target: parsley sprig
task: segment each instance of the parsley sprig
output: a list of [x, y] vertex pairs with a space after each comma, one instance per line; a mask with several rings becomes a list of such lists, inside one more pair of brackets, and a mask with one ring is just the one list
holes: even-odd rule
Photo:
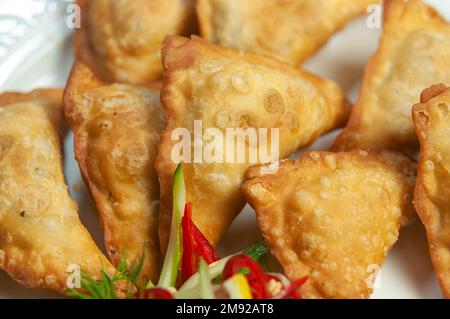
[[117, 264], [115, 273], [112, 276], [103, 270], [101, 270], [101, 276], [100, 280], [96, 280], [83, 271], [80, 272], [81, 276], [81, 290], [72, 288], [68, 290], [68, 295], [74, 297], [81, 299], [119, 299], [118, 291], [121, 284], [124, 288], [124, 296], [127, 298], [133, 298], [135, 288], [138, 278], [142, 271], [144, 261], [144, 257], [141, 258], [138, 263], [133, 263], [129, 268], [125, 257]]

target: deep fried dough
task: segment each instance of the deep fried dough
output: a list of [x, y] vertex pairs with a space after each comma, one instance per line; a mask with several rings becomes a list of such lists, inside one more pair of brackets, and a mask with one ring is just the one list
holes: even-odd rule
[[129, 263], [136, 262], [145, 254], [142, 276], [142, 282], [158, 279], [160, 265], [160, 254], [158, 235], [159, 184], [153, 165], [160, 133], [166, 123], [160, 105], [160, 90], [121, 84], [106, 85], [97, 80], [87, 66], [77, 63], [73, 68], [65, 93], [65, 115], [75, 135], [75, 155], [83, 177], [92, 194], [101, 218], [107, 252], [115, 265], [125, 256]]
[[355, 151], [346, 153], [308, 152], [296, 161], [290, 160], [281, 163], [278, 173], [273, 175], [260, 175], [260, 167], [253, 167], [247, 173], [248, 180], [243, 184], [243, 190], [250, 204], [255, 208], [259, 226], [266, 241], [292, 281], [308, 275], [308, 282], [299, 290], [304, 298], [368, 298], [372, 291], [374, 273], [383, 263], [389, 251], [397, 240], [402, 218], [407, 219], [414, 212], [411, 201], [414, 183], [415, 165], [407, 158], [399, 154], [386, 151], [380, 152]]
[[[163, 47], [162, 56], [165, 70], [162, 88], [162, 101], [168, 124], [161, 137], [156, 165], [161, 187], [160, 230], [160, 239], [163, 251], [167, 245], [172, 211], [172, 177], [177, 164], [172, 160], [171, 153], [177, 141], [172, 140], [171, 133], [183, 127], [193, 135], [194, 120], [201, 120], [204, 128], [217, 128], [224, 132], [226, 128], [279, 128], [280, 144], [280, 158], [286, 157], [299, 148], [311, 143], [323, 133], [340, 126], [346, 121], [348, 113], [348, 105], [341, 91], [335, 83], [321, 79], [307, 72], [291, 68], [274, 60], [213, 45], [197, 37], [191, 39], [174, 36], [167, 39]], [[241, 164], [203, 163], [192, 164], [186, 163], [184, 169], [188, 200], [192, 201], [194, 222], [210, 241], [215, 246], [234, 218], [241, 210], [245, 202], [240, 187], [248, 162]], [[236, 147], [228, 152], [236, 155]]]
[[76, 265], [92, 277], [99, 278], [101, 270], [112, 271], [112, 266], [97, 247], [87, 231], [82, 225], [77, 214], [77, 205], [70, 197], [63, 177], [60, 132], [61, 134], [63, 121], [61, 102], [62, 98], [62, 90], [37, 90], [28, 94], [8, 93], [0, 95], [0, 268], [4, 270], [14, 279], [28, 288], [50, 289], [65, 293], [67, 289], [66, 278], [73, 269], [68, 268], [71, 264]]
[[76, 57], [95, 71], [97, 77], [105, 81], [143, 84], [152, 81], [160, 79], [162, 70], [160, 54], [161, 46], [165, 37], [172, 34], [189, 35], [196, 30], [196, 22], [194, 6], [194, 0], [77, 0], [81, 8], [82, 28], [77, 30], [75, 34], [75, 45]]
[[449, 143], [450, 129], [450, 89], [443, 85], [436, 85], [422, 93], [421, 102], [413, 107], [413, 113], [414, 121], [421, 146], [421, 152], [414, 201], [417, 212], [426, 228], [431, 256], [438, 279], [445, 297], [450, 299], [450, 178], [450, 147]]
[[275, 1], [259, 0], [198, 0], [196, 8], [199, 19], [201, 35], [209, 41], [223, 46], [268, 56], [282, 60], [296, 66], [308, 58], [323, 46], [331, 36], [353, 18], [365, 12], [368, 6], [378, 2], [378, 0], [279, 0]]
[[359, 99], [354, 108], [348, 125], [335, 143], [333, 150], [348, 150], [353, 148], [398, 150], [412, 155], [418, 150], [418, 143], [411, 117], [411, 106], [416, 103], [423, 88], [439, 82], [450, 82], [450, 25], [442, 19], [435, 10], [418, 0], [387, 0], [385, 6], [384, 29], [380, 47], [377, 53], [372, 57], [367, 66]]

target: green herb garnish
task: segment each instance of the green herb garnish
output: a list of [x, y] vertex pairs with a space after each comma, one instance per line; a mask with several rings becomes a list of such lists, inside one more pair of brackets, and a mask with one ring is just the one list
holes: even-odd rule
[[262, 240], [255, 242], [252, 246], [244, 250], [243, 253], [249, 256], [255, 260], [255, 261], [259, 261], [260, 258], [269, 252], [269, 249], [263, 240]]
[[103, 270], [101, 271], [102, 277], [97, 281], [81, 270], [81, 289], [72, 288], [68, 290], [68, 295], [74, 297], [82, 299], [118, 299], [119, 297], [116, 292], [118, 283], [122, 281], [125, 288], [125, 294], [127, 298], [132, 298], [134, 294], [135, 286], [138, 278], [142, 270], [144, 260], [144, 256], [140, 260], [129, 267], [124, 256], [116, 267], [116, 271], [112, 276]]

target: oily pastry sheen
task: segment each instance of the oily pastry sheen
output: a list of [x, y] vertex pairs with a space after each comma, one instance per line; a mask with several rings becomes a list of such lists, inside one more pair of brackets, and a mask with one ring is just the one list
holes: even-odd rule
[[77, 0], [81, 8], [82, 26], [75, 32], [75, 45], [76, 57], [91, 68], [100, 79], [110, 82], [119, 82], [143, 84], [160, 79], [162, 70], [160, 54], [161, 46], [165, 37], [172, 34], [189, 35], [196, 30], [196, 22], [194, 6], [194, 0]]
[[450, 89], [442, 84], [431, 87], [422, 93], [421, 102], [413, 107], [413, 115], [415, 125], [421, 146], [421, 153], [416, 184], [414, 201], [417, 212], [427, 231], [430, 253], [438, 280], [445, 297], [450, 299], [450, 187], [449, 183], [450, 179], [449, 169], [450, 165], [450, 147], [449, 143], [450, 125]]
[[113, 272], [113, 268], [79, 220], [76, 204], [69, 195], [64, 179], [62, 166], [61, 135], [63, 127], [62, 98], [62, 90], [37, 90], [27, 94], [13, 93], [0, 94], [0, 269], [4, 270], [15, 280], [28, 288], [41, 289], [52, 289], [63, 293], [67, 292], [67, 277], [78, 267], [93, 278], [100, 278], [102, 270]]
[[411, 200], [414, 186], [415, 165], [403, 155], [386, 151], [372, 152], [354, 150], [348, 153], [308, 152], [297, 160], [288, 160], [281, 163], [278, 173], [271, 175], [260, 175], [260, 167], [253, 167], [247, 173], [247, 179], [243, 185], [243, 190], [248, 201], [255, 208], [259, 226], [265, 240], [291, 280], [308, 276], [308, 280], [299, 291], [304, 298], [367, 298], [371, 295], [376, 272], [382, 265], [388, 253], [397, 240], [402, 219], [407, 219], [414, 211]]
[[136, 263], [144, 256], [144, 262], [140, 281], [145, 284], [150, 279], [154, 281], [158, 279], [160, 268], [160, 253], [158, 235], [159, 193], [159, 183], [153, 167], [160, 133], [166, 123], [160, 106], [160, 88], [148, 88], [125, 84], [105, 84], [99, 81], [88, 67], [77, 62], [73, 68], [65, 92], [65, 115], [75, 135], [75, 155], [83, 177], [95, 201], [101, 220], [107, 253], [115, 265], [125, 257], [129, 264]]
[[417, 102], [423, 88], [439, 82], [450, 83], [450, 26], [435, 10], [418, 0], [387, 0], [385, 4], [384, 29], [379, 50], [371, 59], [367, 65], [360, 95], [346, 128], [336, 141], [333, 150], [347, 150], [355, 148], [374, 149], [388, 149], [402, 151], [412, 156], [418, 149], [418, 143], [411, 116], [411, 106]]
[[196, 8], [199, 21], [201, 35], [209, 41], [223, 46], [268, 56], [282, 60], [296, 66], [300, 64], [321, 48], [331, 36], [353, 18], [365, 12], [370, 4], [375, 4], [379, 0], [244, 0], [198, 0]]
[[[210, 44], [198, 37], [188, 38], [174, 36], [168, 38], [165, 42], [162, 53], [164, 72], [161, 97], [164, 111], [168, 120], [168, 125], [162, 133], [156, 165], [161, 187], [160, 228], [160, 238], [163, 252], [167, 244], [172, 212], [172, 182], [173, 174], [178, 163], [172, 158], [172, 153], [179, 142], [175, 135], [181, 130], [186, 129], [192, 140], [195, 134], [195, 121], [202, 121], [202, 134], [208, 129], [214, 129], [219, 135], [224, 136], [227, 129], [240, 129], [279, 128], [279, 154], [281, 158], [287, 157], [296, 150], [311, 143], [324, 133], [340, 126], [346, 121], [349, 109], [348, 104], [341, 91], [335, 83], [320, 78], [304, 71], [291, 68], [274, 60], [225, 48]], [[192, 201], [194, 222], [214, 246], [220, 239], [234, 218], [240, 212], [245, 202], [240, 187], [245, 171], [251, 164], [250, 158], [242, 162], [237, 161], [238, 149], [236, 144], [228, 149], [219, 150], [218, 153], [228, 154], [232, 160], [213, 161], [189, 159], [189, 163], [184, 163], [184, 170], [188, 201]], [[250, 149], [260, 152], [262, 143], [253, 144], [249, 143], [244, 145], [247, 153]], [[209, 149], [215, 140], [204, 138], [204, 149]], [[269, 145], [272, 139], [268, 138]]]

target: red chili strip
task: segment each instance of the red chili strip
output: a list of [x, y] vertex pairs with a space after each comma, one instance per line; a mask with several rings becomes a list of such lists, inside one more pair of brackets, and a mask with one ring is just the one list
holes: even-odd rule
[[174, 299], [174, 297], [170, 292], [165, 289], [155, 288], [151, 288], [153, 289], [148, 289], [144, 291], [144, 299]]
[[191, 219], [192, 229], [192, 235], [194, 239], [194, 244], [196, 249], [200, 256], [204, 259], [207, 264], [210, 264], [220, 259], [219, 255], [217, 254], [215, 250], [204, 235], [201, 232], [192, 221], [192, 217]]
[[267, 290], [268, 276], [264, 272], [260, 265], [250, 257], [244, 254], [240, 254], [232, 257], [226, 264], [222, 275], [222, 280], [224, 281], [236, 274], [244, 270], [248, 273], [244, 273], [251, 289], [253, 299], [266, 299], [270, 297], [270, 296]]
[[181, 268], [181, 282], [183, 283], [191, 277], [196, 271], [196, 267], [198, 263], [198, 257], [202, 257], [208, 265], [210, 264], [220, 259], [220, 258], [210, 243], [193, 222], [192, 217], [192, 205], [188, 202], [185, 206], [184, 214], [182, 220], [182, 236], [183, 246]]
[[186, 203], [184, 213], [182, 220], [182, 254], [181, 276], [182, 284], [195, 273], [195, 266], [194, 245], [192, 215], [192, 207], [191, 203]]
[[302, 297], [297, 293], [297, 289], [301, 287], [308, 279], [308, 275], [297, 280], [292, 282], [288, 287], [277, 296], [278, 299], [284, 299], [289, 298], [298, 299], [302, 299]]

